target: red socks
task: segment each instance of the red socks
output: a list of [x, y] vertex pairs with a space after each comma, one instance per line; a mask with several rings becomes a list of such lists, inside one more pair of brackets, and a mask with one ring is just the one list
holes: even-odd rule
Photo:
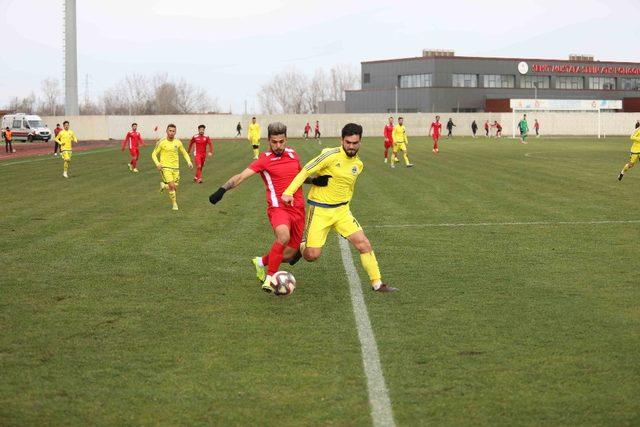
[[264, 265], [268, 265], [267, 272], [268, 275], [273, 275], [277, 272], [279, 267], [282, 262], [285, 246], [280, 243], [276, 241], [273, 244], [269, 253], [267, 256], [263, 257], [263, 263], [267, 257], [268, 262]]

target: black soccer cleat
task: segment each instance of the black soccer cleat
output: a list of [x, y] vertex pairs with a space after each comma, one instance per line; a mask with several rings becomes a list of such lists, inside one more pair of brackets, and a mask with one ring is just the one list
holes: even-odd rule
[[299, 248], [298, 251], [294, 254], [292, 258], [288, 263], [292, 266], [296, 264], [302, 257], [302, 253]]
[[618, 180], [621, 181], [623, 179], [624, 175], [623, 173], [620, 173], [618, 177]]
[[398, 291], [398, 288], [395, 288], [390, 286], [386, 284], [382, 284], [377, 288], [379, 289], [376, 289], [372, 287], [372, 290], [378, 292], [394, 292]]

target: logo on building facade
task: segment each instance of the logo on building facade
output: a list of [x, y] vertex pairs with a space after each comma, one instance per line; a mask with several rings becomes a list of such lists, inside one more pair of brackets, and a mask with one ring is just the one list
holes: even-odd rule
[[529, 67], [527, 63], [523, 61], [521, 61], [518, 65], [518, 70], [520, 74], [527, 74]]

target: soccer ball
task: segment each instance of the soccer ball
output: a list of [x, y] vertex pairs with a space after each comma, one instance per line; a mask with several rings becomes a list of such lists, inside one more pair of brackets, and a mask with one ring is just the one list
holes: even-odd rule
[[290, 273], [286, 271], [277, 271], [272, 277], [271, 281], [271, 285], [274, 290], [274, 294], [279, 296], [283, 296], [291, 294], [295, 290], [296, 284], [296, 280], [294, 276]]

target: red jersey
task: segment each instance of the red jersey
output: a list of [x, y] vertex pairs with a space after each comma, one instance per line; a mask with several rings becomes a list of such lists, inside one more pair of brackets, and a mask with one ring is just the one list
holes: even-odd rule
[[536, 122], [534, 124], [534, 129], [539, 129], [539, 124], [540, 123]]
[[502, 126], [498, 123], [495, 124], [495, 125], [498, 131], [502, 130]]
[[319, 123], [316, 123], [315, 126], [315, 131], [318, 131], [319, 129]]
[[441, 132], [442, 123], [440, 122], [432, 122], [431, 127], [433, 137], [434, 136], [439, 136]]
[[123, 151], [126, 145], [131, 150], [136, 150], [139, 148], [139, 144], [144, 143], [139, 132], [135, 131], [129, 131], [126, 135], [122, 145], [122, 147]]
[[191, 138], [187, 152], [191, 152], [191, 148], [195, 145], [194, 153], [194, 157], [201, 156], [206, 156], [206, 146], [209, 145], [210, 147], [210, 151], [213, 152], [213, 146], [210, 137], [205, 135], [196, 134]]
[[307, 132], [311, 129], [311, 126], [307, 123], [305, 126], [304, 131]]
[[484, 126], [485, 130], [488, 130], [489, 128], [489, 122], [485, 122]]
[[383, 130], [385, 140], [392, 141], [393, 141], [392, 135], [394, 127], [394, 126], [390, 124], [386, 124], [384, 128], [384, 132]]
[[[249, 168], [256, 172], [261, 174], [265, 186], [267, 203], [269, 208], [275, 208], [280, 207], [291, 208], [282, 202], [281, 198], [282, 194], [294, 179], [301, 169], [301, 165], [297, 153], [291, 148], [287, 147], [279, 157], [271, 151], [262, 152], [257, 159], [249, 165]], [[294, 194], [294, 209], [304, 209], [304, 197], [301, 187]]]
[[62, 132], [62, 128], [57, 127], [55, 128], [54, 129], [54, 136], [57, 136], [60, 132], [61, 130]]

